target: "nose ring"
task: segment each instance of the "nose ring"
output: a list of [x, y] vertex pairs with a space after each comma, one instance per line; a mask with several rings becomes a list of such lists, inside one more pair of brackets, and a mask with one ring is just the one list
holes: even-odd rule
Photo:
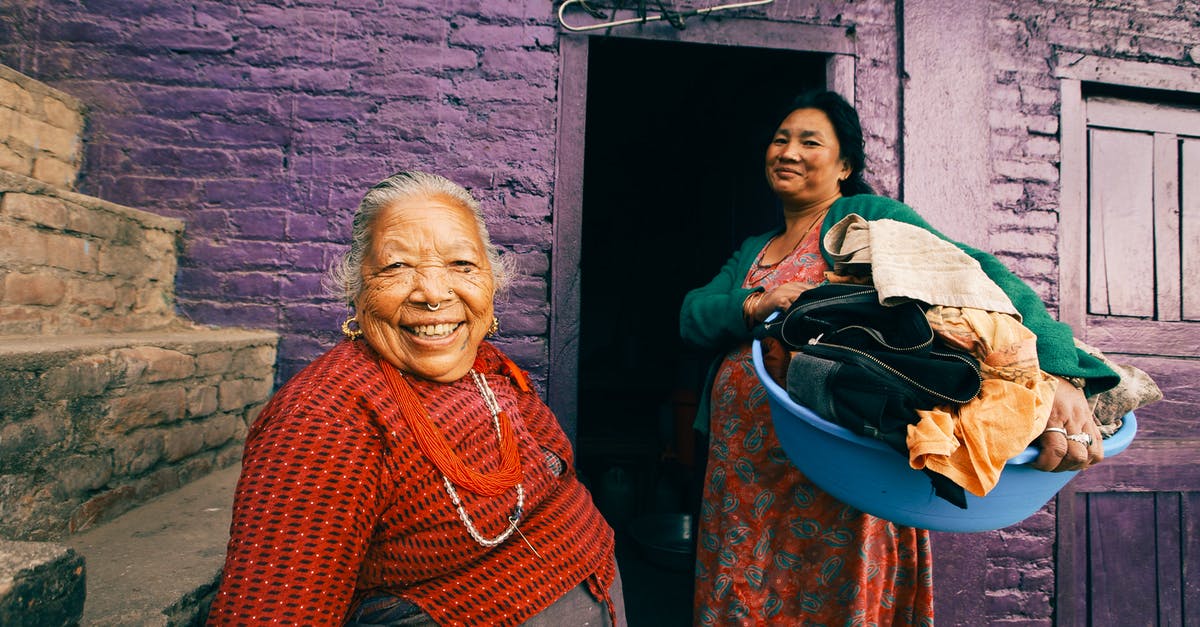
[[431, 311], [436, 311], [440, 309], [442, 305], [440, 302], [438, 303], [426, 303], [427, 308]]

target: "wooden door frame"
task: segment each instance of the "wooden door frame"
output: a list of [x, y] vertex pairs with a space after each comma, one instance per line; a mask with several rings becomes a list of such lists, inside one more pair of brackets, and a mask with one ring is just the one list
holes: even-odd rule
[[[1087, 249], [1088, 150], [1084, 84], [1091, 84], [1195, 93], [1200, 81], [1199, 69], [1103, 58], [1079, 54], [1060, 55], [1054, 75], [1060, 79], [1061, 177], [1059, 227], [1059, 319], [1071, 326], [1077, 336], [1089, 343], [1101, 338], [1088, 338]], [[1078, 475], [1056, 498], [1056, 542], [1055, 625], [1068, 627], [1088, 625], [1089, 548], [1087, 542], [1090, 521], [1087, 514], [1090, 493], [1149, 492], [1167, 494], [1155, 495], [1164, 511], [1176, 511], [1189, 505], [1173, 502], [1170, 493], [1192, 491], [1200, 482], [1200, 471], [1196, 470], [1194, 440], [1138, 439], [1119, 456]], [[1176, 573], [1162, 572], [1159, 588], [1182, 585]], [[1178, 547], [1179, 539], [1160, 537], [1164, 550]], [[1200, 554], [1200, 540], [1191, 539], [1186, 550]], [[1188, 354], [1189, 342], [1185, 342], [1178, 348]]]
[[582, 238], [582, 214], [589, 42], [595, 36], [775, 49], [826, 55], [826, 86], [855, 102], [856, 41], [847, 28], [784, 23], [745, 19], [723, 19], [690, 23], [686, 30], [677, 30], [662, 22], [619, 28], [607, 35], [602, 31], [586, 34], [561, 32], [558, 40], [560, 60], [554, 194], [552, 206], [553, 242], [551, 256], [549, 356], [547, 402], [574, 443], [577, 430], [581, 280], [579, 243]]

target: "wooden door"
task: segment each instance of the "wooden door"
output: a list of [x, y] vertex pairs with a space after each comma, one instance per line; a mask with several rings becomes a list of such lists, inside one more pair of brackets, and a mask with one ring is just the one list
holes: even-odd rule
[[1081, 474], [1058, 497], [1056, 624], [1076, 626], [1200, 625], [1200, 434], [1196, 427], [1200, 414], [1200, 318], [1200, 107], [1184, 103], [1095, 96], [1083, 98], [1086, 141], [1086, 215], [1063, 221], [1086, 227], [1061, 233], [1062, 239], [1083, 238], [1085, 268], [1064, 268], [1064, 275], [1082, 279], [1062, 286], [1063, 316], [1073, 322], [1077, 335], [1118, 362], [1133, 365], [1149, 373], [1163, 391], [1166, 399], [1138, 411], [1139, 434], [1129, 450]]

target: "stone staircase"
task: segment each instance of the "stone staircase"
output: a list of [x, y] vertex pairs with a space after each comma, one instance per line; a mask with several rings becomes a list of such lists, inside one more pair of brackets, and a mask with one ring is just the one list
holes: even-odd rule
[[268, 331], [201, 327], [179, 318], [174, 312], [174, 279], [183, 223], [74, 192], [82, 152], [83, 106], [74, 98], [0, 65], [0, 625], [189, 625], [202, 621], [221, 571], [233, 492], [245, 432], [272, 391], [277, 335]]

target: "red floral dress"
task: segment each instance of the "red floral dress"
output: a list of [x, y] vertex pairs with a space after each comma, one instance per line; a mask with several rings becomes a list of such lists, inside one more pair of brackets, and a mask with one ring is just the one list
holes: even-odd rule
[[[699, 625], [875, 625], [933, 625], [932, 565], [928, 531], [896, 525], [844, 505], [809, 481], [786, 457], [773, 429], [765, 392], [755, 373], [748, 343], [732, 350], [724, 359], [712, 387], [709, 457], [699, 527], [694, 621]], [[821, 282], [827, 265], [818, 252], [818, 232], [812, 232], [789, 256], [774, 266], [751, 265], [743, 286], [768, 288], [794, 281]]]

